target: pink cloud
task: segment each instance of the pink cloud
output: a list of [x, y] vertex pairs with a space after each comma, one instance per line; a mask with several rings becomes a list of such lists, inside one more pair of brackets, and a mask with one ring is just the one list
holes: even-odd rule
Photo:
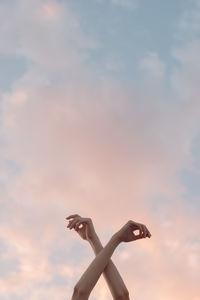
[[[152, 239], [124, 246], [115, 253], [114, 259], [124, 277], [131, 294], [138, 299], [159, 300], [198, 299], [199, 249], [198, 233], [199, 223], [199, 215], [192, 204], [183, 202], [185, 187], [180, 184], [178, 174], [182, 168], [191, 167], [193, 163], [191, 148], [194, 139], [199, 131], [199, 105], [197, 99], [199, 86], [195, 78], [199, 70], [192, 57], [197, 56], [198, 41], [174, 52], [181, 63], [181, 70], [174, 70], [172, 80], [174, 87], [172, 94], [173, 100], [162, 104], [156, 100], [161, 96], [164, 85], [164, 64], [156, 56], [144, 58], [141, 64], [142, 69], [148, 68], [149, 75], [145, 82], [150, 83], [147, 90], [140, 89], [144, 82], [139, 82], [139, 88], [129, 87], [107, 78], [98, 82], [86, 68], [81, 57], [74, 65], [78, 49], [88, 43], [83, 34], [75, 17], [67, 10], [67, 6], [60, 6], [54, 1], [41, 11], [46, 17], [36, 14], [38, 5], [42, 5], [40, 1], [35, 5], [33, 1], [27, 4], [22, 0], [16, 7], [16, 11], [22, 13], [26, 7], [32, 12], [29, 17], [24, 17], [25, 24], [36, 24], [30, 35], [20, 22], [18, 26], [22, 47], [20, 48], [14, 36], [14, 25], [7, 24], [7, 30], [0, 34], [8, 34], [9, 38], [2, 51], [11, 51], [11, 47], [35, 63], [21, 79], [15, 83], [11, 91], [2, 95], [1, 114], [3, 144], [0, 156], [11, 165], [3, 164], [1, 178], [5, 185], [0, 203], [5, 205], [1, 223], [0, 238], [8, 249], [0, 256], [3, 261], [14, 259], [18, 262], [19, 268], [0, 278], [0, 297], [17, 295], [23, 299], [43, 299], [55, 298], [64, 299], [70, 297], [73, 285], [93, 257], [87, 248], [88, 257], [82, 258], [80, 264], [71, 261], [69, 254], [78, 255], [73, 247], [88, 247], [82, 243], [78, 244], [78, 238], [71, 232], [66, 231], [64, 218], [67, 214], [75, 212], [93, 217], [97, 230], [105, 243], [110, 235], [130, 218], [143, 222], [149, 227], [152, 233]], [[73, 43], [69, 46], [70, 31], [65, 42], [55, 43], [57, 35], [62, 27], [62, 7], [74, 23], [73, 32]], [[111, 298], [102, 280], [97, 286], [93, 294], [96, 299]], [[54, 71], [61, 75], [58, 83], [51, 84], [51, 76]], [[75, 81], [66, 64], [70, 64], [79, 73]], [[54, 266], [51, 256], [55, 251], [62, 261]], [[63, 285], [57, 285], [54, 276], [58, 276], [65, 280]], [[17, 13], [13, 11], [13, 24], [18, 23]], [[18, 168], [12, 174], [12, 163]], [[187, 98], [183, 96], [183, 88], [187, 93]], [[161, 89], [157, 92], [156, 87], [157, 83]], [[66, 254], [60, 253], [61, 249], [66, 250]], [[53, 22], [49, 26], [49, 17]], [[61, 14], [57, 21], [56, 14]]]
[[[120, 260], [121, 254], [115, 258], [125, 277], [132, 294], [141, 299], [146, 299], [151, 292], [152, 299], [159, 299], [163, 294], [168, 300], [197, 294], [195, 276], [199, 270], [198, 257], [198, 246], [189, 240], [190, 234], [195, 239], [196, 231], [192, 235], [190, 226], [196, 229], [198, 218], [192, 210], [189, 215], [188, 208], [181, 208], [181, 197], [184, 192], [174, 174], [182, 167], [190, 163], [190, 156], [187, 152], [188, 146], [185, 142], [185, 136], [177, 135], [176, 129], [173, 133], [173, 126], [168, 126], [168, 116], [161, 112], [156, 105], [143, 107], [137, 102], [136, 93], [121, 96], [121, 88], [115, 87], [115, 92], [107, 87], [103, 95], [98, 87], [87, 89], [83, 88], [80, 83], [78, 92], [75, 88], [69, 91], [64, 87], [26, 87], [26, 92], [16, 91], [4, 96], [3, 113], [4, 135], [7, 141], [4, 156], [17, 162], [21, 167], [20, 173], [10, 182], [8, 193], [13, 200], [14, 209], [11, 213], [12, 219], [15, 214], [20, 221], [16, 225], [18, 230], [22, 231], [25, 237], [30, 234], [33, 246], [42, 235], [45, 250], [58, 237], [63, 238], [58, 232], [64, 229], [64, 218], [66, 213], [77, 212], [94, 217], [96, 226], [101, 235], [109, 225], [110, 234], [131, 217], [148, 225], [153, 234], [152, 240], [135, 245], [127, 250], [126, 259]], [[29, 278], [29, 272], [36, 263], [31, 249], [27, 259], [20, 261], [22, 277]], [[49, 252], [44, 251], [45, 271], [41, 262], [40, 277], [41, 282], [48, 279], [48, 272], [51, 262], [45, 259]], [[98, 300], [99, 290], [107, 295], [106, 291], [99, 285], [94, 294]], [[189, 280], [189, 275], [194, 279], [187, 286], [187, 290], [183, 289], [183, 283]], [[153, 198], [160, 195], [165, 203], [155, 203]], [[193, 125], [187, 132], [187, 138], [193, 137]], [[126, 268], [131, 264], [138, 271], [134, 274], [132, 268]], [[73, 241], [71, 234], [66, 232], [67, 239]], [[76, 274], [76, 279], [83, 270], [84, 266]], [[151, 212], [153, 203], [157, 211]], [[29, 248], [29, 242], [25, 239], [25, 246]], [[21, 239], [17, 234], [16, 239], [19, 244]], [[148, 120], [147, 127], [142, 120]], [[103, 235], [104, 243], [108, 236]], [[172, 125], [178, 120], [172, 119]], [[173, 150], [166, 145], [173, 145]], [[31, 279], [35, 281], [34, 272]], [[164, 129], [165, 136], [161, 136]], [[27, 231], [25, 224], [29, 224]], [[159, 278], [159, 287], [156, 286]], [[22, 292], [25, 286], [21, 286]], [[16, 223], [12, 220], [11, 225]]]

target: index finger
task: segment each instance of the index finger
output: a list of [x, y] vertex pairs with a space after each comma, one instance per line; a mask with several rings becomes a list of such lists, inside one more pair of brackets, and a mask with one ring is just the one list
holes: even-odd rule
[[65, 218], [68, 219], [66, 220], [71, 219], [77, 217], [81, 217], [77, 214], [72, 214], [74, 215], [71, 215]]
[[151, 234], [147, 227], [144, 225], [144, 226], [147, 231], [147, 235], [150, 239], [151, 235]]

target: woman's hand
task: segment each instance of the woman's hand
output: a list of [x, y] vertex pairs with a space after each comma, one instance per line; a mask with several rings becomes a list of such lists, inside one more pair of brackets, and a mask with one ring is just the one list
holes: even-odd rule
[[94, 238], [95, 234], [96, 234], [91, 218], [84, 218], [77, 214], [76, 214], [66, 217], [66, 219], [70, 221], [67, 227], [67, 228], [76, 230], [81, 237], [83, 239], [89, 241]]
[[[144, 238], [149, 237], [150, 239], [151, 235], [151, 234], [147, 228], [144, 224], [137, 223], [131, 220], [127, 222], [115, 235], [120, 242], [130, 242], [135, 240]], [[139, 230], [139, 234], [137, 235], [133, 232], [137, 230]]]

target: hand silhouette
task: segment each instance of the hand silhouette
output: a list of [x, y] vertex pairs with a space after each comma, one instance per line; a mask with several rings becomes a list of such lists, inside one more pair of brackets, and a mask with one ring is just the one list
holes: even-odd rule
[[[116, 236], [119, 238], [120, 242], [130, 242], [139, 239], [149, 237], [150, 239], [151, 235], [151, 234], [147, 228], [144, 224], [137, 223], [131, 220], [130, 219], [116, 234]], [[137, 230], [139, 230], [139, 234], [137, 235], [133, 232]]]
[[88, 241], [92, 239], [94, 237], [95, 233], [95, 231], [91, 218], [84, 218], [77, 214], [76, 214], [66, 217], [66, 219], [69, 220], [69, 224], [68, 224], [67, 228], [76, 230], [81, 237], [83, 239]]

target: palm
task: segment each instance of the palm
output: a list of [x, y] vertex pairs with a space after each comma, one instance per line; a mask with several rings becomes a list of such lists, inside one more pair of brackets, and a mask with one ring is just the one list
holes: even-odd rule
[[124, 234], [123, 237], [123, 241], [126, 242], [130, 242], [134, 240], [135, 240], [135, 234], [134, 234], [132, 229], [130, 228], [128, 228]]
[[83, 224], [82, 227], [77, 229], [78, 234], [80, 235], [82, 239], [87, 240], [88, 238], [88, 234], [87, 225], [85, 224]]
[[[145, 225], [138, 223], [137, 223], [133, 221], [128, 221], [121, 229], [119, 232], [119, 235], [122, 241], [126, 242], [130, 242], [147, 236], [150, 237], [151, 235], [149, 231], [147, 229]], [[138, 232], [139, 230], [139, 234], [137, 235], [133, 232], [137, 230]]]
[[89, 218], [83, 218], [78, 215], [73, 215], [66, 218], [68, 219], [70, 218], [74, 220], [70, 221], [68, 226], [70, 229], [74, 228], [80, 236], [82, 239], [90, 241], [89, 240], [94, 236], [95, 232], [94, 227], [91, 219]]

